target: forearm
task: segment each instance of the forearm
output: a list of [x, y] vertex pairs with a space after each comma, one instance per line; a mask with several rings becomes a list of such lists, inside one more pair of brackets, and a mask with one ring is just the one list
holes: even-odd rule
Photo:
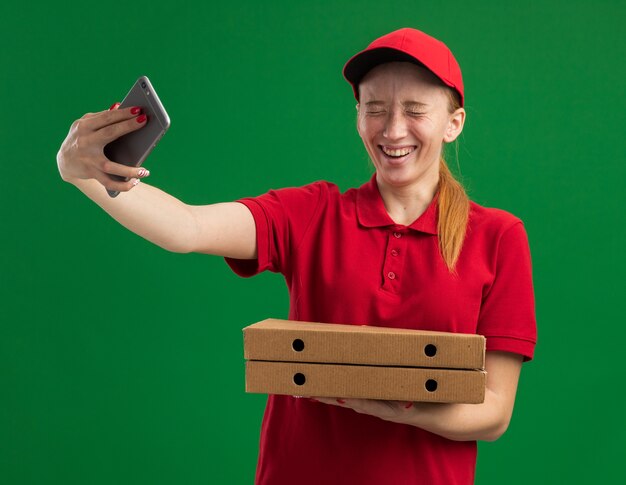
[[480, 404], [414, 403], [366, 399], [339, 399], [324, 397], [316, 397], [315, 400], [327, 404], [351, 408], [360, 413], [372, 415], [388, 421], [415, 426], [451, 440], [462, 441], [471, 441], [476, 440], [493, 441], [497, 439], [506, 431], [512, 415], [519, 376], [524, 356], [504, 351], [487, 351], [485, 361], [487, 379], [484, 402]]
[[167, 250], [175, 252], [189, 252], [193, 246], [193, 241], [196, 236], [195, 221], [186, 204], [155, 187], [142, 182], [128, 192], [120, 192], [117, 197], [111, 198], [101, 184], [93, 179], [70, 181], [74, 185], [122, 225], [128, 229], [155, 244]]
[[477, 440], [494, 441], [502, 435], [508, 426], [510, 416], [506, 407], [496, 393], [487, 389], [484, 402], [480, 404], [416, 403], [402, 415], [398, 422], [415, 426], [449, 439], [458, 441]]

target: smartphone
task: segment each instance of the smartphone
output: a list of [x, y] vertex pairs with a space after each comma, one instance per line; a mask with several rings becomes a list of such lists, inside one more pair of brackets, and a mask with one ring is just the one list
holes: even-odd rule
[[[149, 79], [145, 76], [141, 76], [132, 87], [118, 108], [137, 106], [142, 107], [142, 114], [147, 115], [147, 122], [142, 128], [122, 136], [106, 145], [104, 149], [104, 154], [109, 160], [129, 166], [139, 167], [144, 161], [168, 129], [170, 125], [170, 119]], [[112, 179], [126, 181], [129, 179], [116, 175], [109, 175]], [[120, 193], [117, 191], [106, 190], [111, 197], [115, 197]]]

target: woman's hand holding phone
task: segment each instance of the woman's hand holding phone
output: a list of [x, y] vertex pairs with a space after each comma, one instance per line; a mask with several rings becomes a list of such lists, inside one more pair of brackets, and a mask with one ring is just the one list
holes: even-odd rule
[[[141, 90], [139, 94], [146, 98], [132, 99], [132, 94], [138, 91], [134, 86], [120, 107], [117, 103], [107, 111], [86, 114], [73, 123], [57, 154], [57, 164], [62, 179], [72, 184], [127, 229], [166, 250], [179, 253], [198, 252], [241, 259], [256, 259], [256, 230], [253, 216], [245, 206], [237, 202], [192, 206], [149, 184], [144, 184], [137, 192], [131, 190], [139, 179], [150, 174], [141, 164], [169, 127], [169, 119], [147, 78], [141, 77], [136, 84]], [[118, 199], [112, 198], [118, 193], [129, 192]], [[115, 180], [117, 176], [128, 180]], [[140, 106], [141, 110], [132, 108]]]
[[[57, 164], [62, 179], [70, 183], [79, 179], [95, 179], [109, 191], [123, 192], [128, 191], [136, 185], [140, 179], [149, 175], [149, 171], [141, 167], [132, 167], [111, 161], [104, 154], [104, 146], [124, 135], [142, 129], [146, 124], [146, 116], [141, 113], [141, 107], [132, 107], [117, 109], [120, 103], [116, 103], [109, 110], [96, 113], [88, 113], [74, 122], [57, 155]], [[111, 175], [115, 175], [130, 179], [127, 181], [115, 180]]]

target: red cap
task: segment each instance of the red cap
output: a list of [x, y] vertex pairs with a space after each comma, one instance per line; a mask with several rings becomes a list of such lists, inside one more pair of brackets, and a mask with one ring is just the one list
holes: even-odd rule
[[442, 42], [418, 30], [410, 28], [402, 28], [376, 39], [364, 50], [353, 56], [345, 65], [343, 69], [343, 74], [347, 81], [352, 85], [355, 97], [358, 102], [358, 84], [368, 71], [382, 63], [398, 61], [411, 62], [426, 67], [444, 83], [457, 91], [460, 97], [462, 107], [464, 103], [464, 88], [460, 67], [449, 48]]

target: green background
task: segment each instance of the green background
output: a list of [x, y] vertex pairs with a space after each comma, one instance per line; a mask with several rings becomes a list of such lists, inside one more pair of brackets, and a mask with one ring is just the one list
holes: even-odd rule
[[0, 7], [1, 286], [0, 325], [0, 482], [8, 484], [252, 484], [265, 396], [245, 394], [241, 327], [268, 317], [287, 317], [288, 297], [282, 277], [267, 273], [246, 281], [235, 276], [219, 257], [168, 253], [124, 229], [58, 175], [55, 155], [72, 122], [86, 112], [104, 110], [123, 97], [134, 80], [144, 74], [151, 78], [172, 119], [172, 127], [145, 164], [153, 173], [147, 181], [190, 204], [214, 203], [325, 179], [345, 189], [365, 183], [372, 171], [355, 128], [354, 98], [340, 71], [345, 61], [379, 35], [404, 26], [417, 27], [445, 41], [461, 63], [466, 87], [467, 123], [452, 163], [476, 203], [507, 210], [525, 220], [533, 257], [539, 337], [535, 360], [524, 365], [513, 420], [507, 433], [495, 443], [480, 443], [477, 484], [624, 483], [624, 315], [624, 120], [624, 1], [529, 1], [525, 2], [409, 1], [245, 2], [147, 2], [3, 3]]

